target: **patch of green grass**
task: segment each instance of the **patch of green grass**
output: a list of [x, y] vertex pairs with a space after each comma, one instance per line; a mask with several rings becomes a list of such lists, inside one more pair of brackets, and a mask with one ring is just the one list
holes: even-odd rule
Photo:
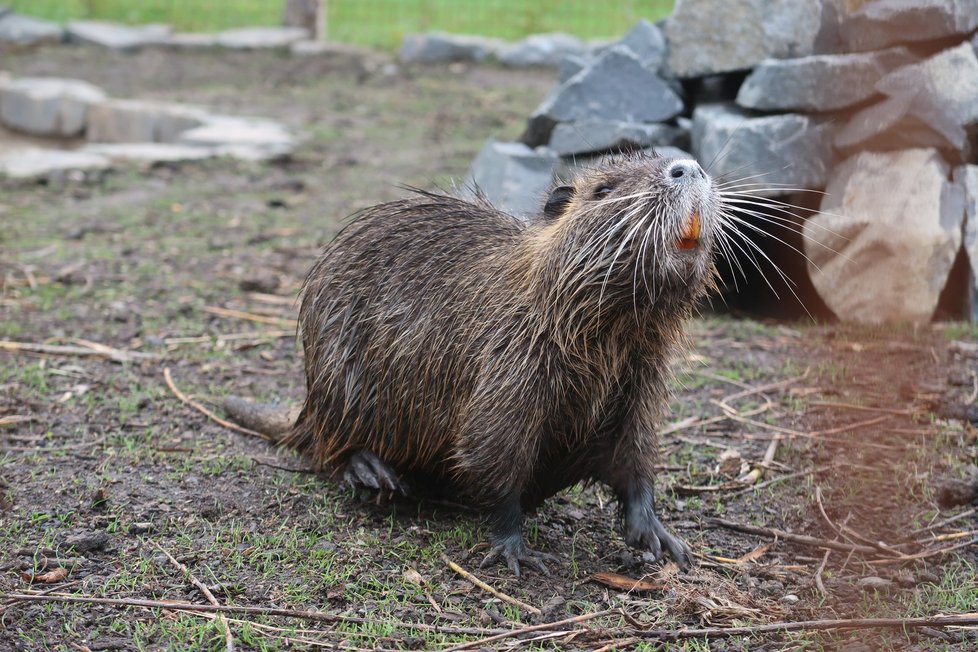
[[943, 331], [945, 336], [948, 340], [957, 340], [978, 339], [978, 324], [974, 324], [962, 321], [960, 322], [950, 322], [944, 325]]
[[[328, 0], [328, 35], [332, 40], [384, 47], [398, 47], [405, 34], [430, 30], [486, 35], [514, 40], [530, 34], [557, 31], [567, 32], [583, 38], [613, 37], [622, 34], [640, 19], [658, 20], [671, 12], [674, 0], [621, 0], [611, 3], [596, 3], [589, 0], [539, 0], [533, 3], [513, 0], [389, 0], [385, 2], [352, 0]], [[12, 0], [14, 10], [51, 20], [98, 19], [137, 24], [155, 22], [167, 23], [182, 31], [213, 31], [251, 25], [280, 25], [283, 0], [228, 0], [224, 2], [200, 2], [193, 0]]]

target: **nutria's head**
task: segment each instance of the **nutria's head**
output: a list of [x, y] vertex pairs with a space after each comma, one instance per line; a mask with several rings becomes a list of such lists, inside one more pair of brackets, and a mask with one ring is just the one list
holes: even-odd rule
[[672, 159], [646, 154], [619, 157], [582, 172], [568, 185], [559, 185], [551, 191], [533, 240], [538, 244], [537, 281], [553, 289], [567, 300], [573, 297], [585, 301], [599, 301], [602, 309], [613, 309], [616, 303], [628, 308], [662, 302], [674, 304], [692, 302], [712, 282], [714, 245], [720, 220], [720, 196], [711, 178], [692, 159]]

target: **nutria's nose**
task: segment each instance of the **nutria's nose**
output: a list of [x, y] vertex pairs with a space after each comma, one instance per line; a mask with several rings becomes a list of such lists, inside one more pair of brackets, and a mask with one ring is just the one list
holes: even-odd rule
[[674, 180], [679, 181], [686, 179], [701, 179], [705, 177], [705, 174], [700, 166], [696, 161], [690, 159], [678, 160], [669, 165], [665, 173]]

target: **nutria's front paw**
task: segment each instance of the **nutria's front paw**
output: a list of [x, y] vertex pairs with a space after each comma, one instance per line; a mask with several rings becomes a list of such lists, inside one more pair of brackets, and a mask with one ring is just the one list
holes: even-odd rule
[[521, 577], [521, 563], [528, 565], [546, 576], [550, 576], [550, 572], [544, 562], [556, 562], [557, 558], [552, 555], [535, 551], [527, 547], [522, 541], [522, 537], [518, 535], [497, 539], [493, 542], [489, 553], [480, 564], [481, 569], [502, 559], [517, 578]]
[[653, 512], [647, 511], [641, 518], [626, 520], [624, 531], [624, 539], [627, 544], [637, 549], [651, 551], [658, 562], [663, 556], [663, 552], [667, 552], [681, 569], [688, 570], [692, 564], [692, 549], [683, 540], [667, 531]]

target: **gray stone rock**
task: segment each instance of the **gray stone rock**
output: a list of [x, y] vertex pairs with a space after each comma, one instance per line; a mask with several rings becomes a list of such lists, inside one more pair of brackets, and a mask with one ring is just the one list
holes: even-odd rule
[[80, 530], [70, 532], [65, 536], [64, 545], [69, 548], [72, 548], [80, 552], [85, 552], [97, 550], [105, 547], [109, 540], [109, 535], [103, 530]]
[[809, 0], [726, 0], [719, 2], [712, 0], [677, 0], [672, 16], [665, 22], [665, 35], [669, 48], [667, 59], [667, 67], [677, 77], [686, 78], [750, 68], [766, 58], [802, 57], [812, 54], [821, 26], [822, 3]]
[[225, 155], [248, 160], [263, 160], [282, 157], [289, 154], [296, 146], [296, 139], [279, 123], [264, 119], [223, 116], [211, 116], [205, 124], [179, 134], [177, 142], [188, 145], [214, 148], [218, 155]]
[[562, 58], [568, 55], [583, 55], [587, 49], [581, 40], [568, 34], [558, 33], [535, 34], [515, 43], [504, 45], [495, 55], [503, 65], [519, 68], [538, 66], [557, 66]]
[[0, 124], [13, 130], [41, 136], [73, 137], [81, 134], [84, 129], [91, 106], [103, 100], [106, 96], [100, 89], [84, 81], [58, 78], [22, 78], [0, 83]]
[[9, 15], [12, 11], [12, 9], [7, 5], [0, 5], [0, 18], [4, 18], [2, 17]]
[[89, 114], [86, 138], [91, 142], [119, 143], [142, 142], [154, 142], [169, 143], [176, 142], [184, 132], [205, 124], [210, 118], [209, 114], [202, 108], [185, 105], [136, 100], [112, 99], [91, 107]]
[[664, 63], [667, 51], [667, 44], [661, 29], [656, 25], [646, 20], [642, 19], [631, 28], [623, 38], [593, 49], [592, 53], [595, 57], [614, 46], [623, 46], [629, 49], [648, 69], [658, 72]]
[[232, 49], [267, 49], [286, 48], [295, 42], [308, 39], [310, 35], [305, 29], [290, 27], [248, 27], [228, 30], [218, 33], [217, 37], [218, 45]]
[[428, 32], [430, 33], [409, 34], [405, 36], [399, 55], [402, 62], [409, 63], [428, 63], [466, 61], [478, 62], [496, 54], [505, 44], [503, 40], [479, 36], [452, 34], [441, 32]]
[[100, 21], [72, 21], [67, 24], [66, 30], [69, 40], [76, 42], [102, 46], [113, 50], [130, 51], [138, 49], [145, 46], [165, 43], [170, 35], [171, 29], [168, 25], [150, 24], [138, 26], [129, 26], [116, 23]]
[[528, 218], [538, 214], [545, 202], [546, 196], [553, 182], [554, 171], [560, 160], [556, 153], [545, 148], [532, 149], [521, 143], [507, 143], [489, 139], [473, 163], [469, 177], [470, 182], [480, 189], [497, 208], [522, 218]]
[[818, 55], [794, 59], [766, 59], [756, 66], [740, 87], [736, 101], [742, 107], [759, 110], [800, 111], [833, 111], [858, 104], [870, 98], [876, 93], [874, 86], [882, 77], [895, 68], [916, 62], [916, 58], [905, 48], [900, 47], [873, 53]]
[[655, 145], [675, 145], [685, 140], [689, 136], [684, 130], [669, 125], [637, 123], [603, 120], [585, 120], [558, 124], [553, 130], [548, 147], [562, 156], [617, 150], [627, 150], [642, 149]]
[[585, 120], [613, 120], [627, 122], [658, 122], [670, 119], [683, 110], [683, 101], [666, 82], [645, 67], [631, 51], [619, 45], [603, 53], [582, 71], [555, 89], [534, 113], [521, 140], [532, 147], [547, 143], [554, 126], [561, 122]]
[[935, 149], [909, 149], [897, 152], [862, 152], [841, 163], [833, 171], [819, 212], [808, 219], [804, 227], [804, 250], [809, 259], [809, 273], [814, 286], [826, 304], [841, 320], [865, 323], [926, 322], [931, 319], [961, 243], [964, 214], [964, 192], [960, 184], [948, 181], [949, 168]]
[[757, 117], [750, 117], [731, 103], [698, 106], [693, 114], [692, 144], [694, 157], [710, 166], [710, 173], [715, 177], [725, 177], [727, 181], [740, 178], [767, 188], [758, 194], [770, 195], [785, 194], [784, 189], [823, 188], [832, 162], [831, 125], [814, 117], [797, 114], [786, 114]]
[[79, 170], [100, 170], [110, 167], [109, 158], [93, 153], [76, 151], [33, 148], [6, 150], [0, 154], [0, 176], [18, 179], [45, 177], [58, 173]]
[[64, 39], [64, 31], [60, 25], [31, 17], [9, 13], [0, 17], [0, 44], [33, 45], [48, 42], [58, 42]]
[[842, 22], [840, 29], [842, 40], [850, 50], [874, 50], [896, 43], [932, 40], [950, 36], [966, 34], [978, 28], [978, 4], [973, 0], [875, 0], [871, 2], [865, 2]]
[[578, 73], [586, 67], [590, 61], [589, 56], [572, 54], [563, 56], [558, 63], [558, 83], [562, 84]]
[[204, 159], [215, 155], [214, 150], [204, 147], [166, 143], [89, 143], [77, 151], [91, 153], [106, 157], [112, 160], [137, 161], [152, 163], [159, 162], [178, 162]]
[[978, 322], [978, 165], [966, 165], [955, 169], [955, 179], [964, 188], [966, 210], [964, 236], [964, 246], [970, 265], [970, 317], [973, 322]]
[[218, 47], [218, 35], [214, 33], [198, 33], [173, 33], [162, 44], [173, 48], [193, 50], [194, 49], [206, 49]]
[[883, 592], [891, 590], [895, 588], [896, 584], [891, 580], [875, 576], [868, 576], [859, 579], [857, 585], [861, 588], [868, 591], [878, 591]]
[[878, 143], [899, 147], [906, 145], [929, 146], [966, 152], [969, 144], [965, 127], [978, 122], [978, 58], [969, 44], [964, 43], [956, 47], [945, 50], [923, 61], [894, 70], [879, 80], [874, 88], [888, 97], [883, 102], [867, 107], [850, 118], [846, 125], [836, 134], [836, 146], [842, 149], [871, 146], [876, 147]]

